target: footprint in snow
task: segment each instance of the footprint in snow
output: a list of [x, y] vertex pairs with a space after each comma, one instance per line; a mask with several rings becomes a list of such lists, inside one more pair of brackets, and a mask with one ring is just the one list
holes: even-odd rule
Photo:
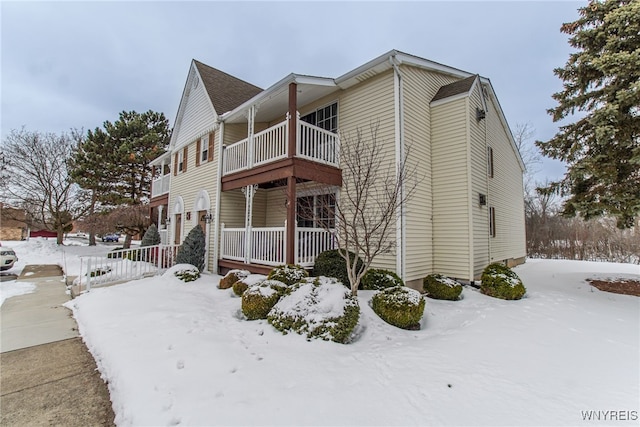
[[184, 367], [185, 365], [183, 360], [178, 360], [176, 364], [177, 369], [184, 369]]

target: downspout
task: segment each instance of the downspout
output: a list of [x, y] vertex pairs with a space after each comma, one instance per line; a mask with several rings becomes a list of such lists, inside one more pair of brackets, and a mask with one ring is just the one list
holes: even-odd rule
[[221, 189], [221, 181], [223, 164], [224, 148], [224, 122], [219, 122], [219, 133], [218, 156], [218, 161], [216, 177], [215, 203], [214, 212], [214, 227], [213, 238], [214, 242], [212, 254], [213, 258], [213, 273], [218, 275], [218, 265], [220, 241], [219, 233], [220, 231], [220, 211]]
[[[395, 133], [396, 174], [399, 174], [399, 166], [403, 163], [405, 150], [404, 143], [404, 111], [403, 88], [403, 79], [395, 56], [390, 56], [389, 60], [394, 69], [394, 101]], [[399, 276], [406, 281], [406, 265], [405, 260], [406, 246], [405, 207], [403, 201], [396, 211], [396, 270]], [[400, 188], [400, 199], [404, 199], [404, 182], [402, 182]]]
[[[486, 206], [487, 214], [487, 223], [491, 223], [490, 210], [491, 203], [490, 184], [490, 180], [488, 166], [488, 149], [487, 132], [488, 110], [486, 101], [485, 96], [485, 91], [481, 81], [478, 76], [480, 94], [484, 111], [485, 111], [484, 126], [485, 159], [485, 165], [486, 173], [485, 171], [486, 189], [487, 194], [486, 198], [487, 202]], [[487, 260], [489, 265], [492, 261], [491, 246], [491, 241], [492, 237], [490, 233], [488, 233], [487, 238], [488, 258]]]

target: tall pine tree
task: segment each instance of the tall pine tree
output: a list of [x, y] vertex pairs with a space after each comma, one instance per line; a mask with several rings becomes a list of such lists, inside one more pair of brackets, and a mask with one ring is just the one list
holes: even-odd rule
[[536, 143], [544, 155], [567, 162], [567, 172], [562, 180], [552, 183], [544, 191], [560, 193], [566, 197], [562, 212], [568, 216], [579, 215], [586, 219], [603, 215], [615, 216], [619, 228], [632, 227], [640, 212], [640, 0], [608, 0], [594, 1], [579, 10], [579, 18], [574, 22], [564, 24], [560, 30], [570, 36], [569, 43], [575, 49], [564, 67], [555, 69], [555, 74], [563, 80], [563, 90], [552, 95], [559, 105], [548, 111], [556, 122], [569, 118], [578, 118], [574, 122], [560, 127], [558, 133], [549, 141]]

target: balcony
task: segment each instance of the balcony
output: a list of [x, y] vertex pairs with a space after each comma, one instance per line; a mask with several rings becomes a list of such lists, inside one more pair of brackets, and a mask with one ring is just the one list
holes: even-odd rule
[[162, 176], [157, 178], [152, 181], [151, 192], [151, 198], [153, 198], [168, 194], [170, 186], [170, 174], [166, 174]]
[[229, 175], [272, 163], [292, 157], [299, 158], [337, 168], [339, 167], [339, 139], [338, 135], [321, 128], [296, 119], [296, 152], [290, 157], [288, 140], [290, 120], [286, 120], [256, 134], [251, 138], [247, 138], [225, 147], [223, 162], [223, 176]]

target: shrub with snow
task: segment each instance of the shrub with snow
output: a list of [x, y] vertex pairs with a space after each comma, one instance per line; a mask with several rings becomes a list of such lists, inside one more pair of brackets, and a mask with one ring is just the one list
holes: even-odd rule
[[177, 252], [176, 263], [186, 263], [191, 264], [197, 267], [199, 271], [203, 271], [205, 262], [206, 242], [203, 230], [200, 225], [196, 225], [188, 234]]
[[419, 323], [424, 311], [425, 305], [425, 301], [421, 294], [416, 290], [401, 286], [388, 288], [375, 294], [372, 300], [372, 307], [374, 312], [385, 321], [394, 326], [405, 329], [420, 329]]
[[453, 301], [458, 300], [462, 291], [462, 285], [452, 279], [440, 274], [432, 274], [425, 277], [423, 281], [423, 289], [429, 298], [444, 300], [451, 300]]
[[[344, 249], [337, 249], [321, 252], [315, 260], [313, 271], [313, 275], [318, 277], [320, 276], [333, 277], [346, 286], [350, 288], [350, 284], [347, 271], [347, 263], [340, 253], [344, 253]], [[364, 268], [364, 264], [358, 256], [356, 263], [358, 271]], [[349, 258], [354, 259], [356, 255], [353, 252], [349, 252]]]
[[142, 239], [140, 246], [142, 247], [159, 245], [161, 242], [161, 238], [158, 230], [155, 224], [151, 224], [149, 228], [146, 231]]
[[308, 272], [302, 267], [298, 265], [283, 265], [275, 268], [271, 270], [268, 276], [268, 279], [277, 280], [286, 284], [290, 286], [294, 284], [298, 283], [305, 278], [309, 276]]
[[218, 287], [221, 289], [228, 289], [232, 287], [234, 283], [247, 277], [250, 275], [250, 272], [246, 270], [230, 270], [220, 281]]
[[337, 280], [325, 277], [309, 278], [293, 286], [281, 300], [273, 307], [268, 316], [268, 321], [277, 329], [285, 334], [291, 331], [304, 335], [309, 339], [316, 338], [343, 343], [349, 342], [353, 331], [358, 322], [360, 310], [357, 299], [351, 297], [350, 292], [339, 284]]
[[382, 290], [390, 287], [399, 286], [404, 286], [404, 283], [398, 275], [392, 271], [383, 269], [369, 269], [362, 278], [362, 288], [365, 290]]
[[237, 296], [241, 296], [249, 287], [259, 285], [257, 284], [263, 283], [267, 278], [263, 275], [256, 274], [252, 274], [234, 283], [232, 287], [234, 292]]
[[181, 264], [177, 264], [172, 267], [165, 272], [162, 276], [174, 276], [181, 280], [185, 282], [189, 282], [197, 280], [200, 276], [200, 270], [196, 267], [192, 265], [183, 263]]
[[282, 296], [282, 289], [287, 289], [284, 283], [273, 280], [266, 280], [258, 285], [249, 287], [242, 295], [242, 311], [248, 320], [266, 319], [270, 311]]
[[484, 270], [481, 277], [481, 285], [480, 289], [483, 294], [498, 298], [508, 300], [517, 300], [522, 298], [527, 291], [518, 275], [508, 267], [502, 264], [494, 263], [487, 266]]

